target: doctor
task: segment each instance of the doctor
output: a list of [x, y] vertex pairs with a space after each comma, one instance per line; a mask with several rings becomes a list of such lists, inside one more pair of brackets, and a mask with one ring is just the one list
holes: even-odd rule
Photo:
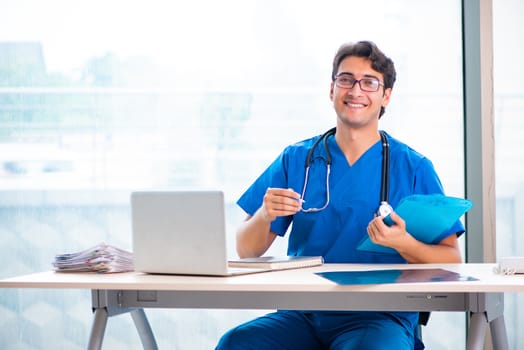
[[[438, 244], [430, 245], [418, 241], [406, 231], [404, 220], [393, 212], [391, 217], [395, 224], [389, 228], [382, 222], [383, 206], [377, 216], [381, 202], [388, 202], [394, 208], [403, 197], [413, 194], [443, 193], [443, 188], [430, 160], [378, 128], [379, 120], [390, 100], [396, 76], [393, 62], [372, 42], [362, 41], [342, 45], [334, 57], [330, 95], [336, 115], [336, 129], [332, 132], [310, 138], [287, 147], [247, 190], [237, 202], [249, 214], [237, 233], [237, 252], [240, 257], [254, 257], [264, 254], [277, 237], [284, 236], [291, 225], [287, 255], [322, 255], [326, 263], [458, 263], [462, 261], [456, 238], [465, 231], [459, 221], [440, 237]], [[279, 310], [234, 328], [225, 334], [216, 349], [295, 349], [299, 350], [336, 349], [413, 349], [415, 345], [415, 332], [419, 313], [409, 312], [376, 312]], [[395, 249], [399, 254], [384, 254], [357, 250], [358, 244], [367, 234], [373, 242]]]

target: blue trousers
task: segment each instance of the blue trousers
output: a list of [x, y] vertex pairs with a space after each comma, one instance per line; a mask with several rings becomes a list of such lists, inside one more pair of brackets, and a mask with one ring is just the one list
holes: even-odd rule
[[414, 346], [414, 333], [416, 325], [408, 319], [399, 318], [398, 313], [364, 312], [313, 312], [280, 310], [255, 319], [230, 330], [221, 338], [215, 350], [341, 350], [412, 350]]

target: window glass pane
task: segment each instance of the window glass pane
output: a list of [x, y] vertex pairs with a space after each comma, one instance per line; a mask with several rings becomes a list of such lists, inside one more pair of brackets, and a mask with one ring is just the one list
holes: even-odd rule
[[[524, 132], [524, 125], [522, 115], [524, 108], [524, 68], [518, 63], [524, 56], [524, 43], [518, 37], [518, 33], [523, 33], [524, 25], [521, 20], [524, 15], [524, 3], [517, 0], [494, 1], [493, 6], [494, 11], [493, 15], [494, 29], [493, 33], [494, 45], [495, 142], [496, 203], [497, 257], [518, 256], [524, 256], [524, 240], [522, 234], [524, 223], [522, 216], [524, 209], [524, 154], [522, 150], [521, 139]], [[505, 301], [505, 318], [510, 347], [516, 349], [524, 348], [524, 337], [520, 331], [524, 326], [520, 317], [524, 312], [524, 299], [522, 294], [506, 294]]]
[[[234, 230], [245, 215], [234, 205], [237, 198], [287, 144], [324, 132], [336, 123], [329, 99], [331, 61], [339, 45], [346, 41], [373, 40], [395, 61], [398, 80], [381, 127], [432, 159], [448, 194], [463, 197], [463, 152], [460, 0], [414, 2], [407, 0], [337, 1], [324, 2], [243, 0], [168, 2], [156, 0], [126, 1], [6, 0], [0, 4], [0, 258], [0, 277], [50, 269], [54, 254], [83, 249], [102, 241], [130, 250], [129, 192], [149, 188], [221, 188], [227, 195], [227, 223], [230, 254], [234, 255]], [[84, 348], [91, 324], [90, 297], [87, 291], [2, 290], [0, 300], [1, 327], [0, 348]], [[147, 310], [160, 347], [209, 349], [228, 328], [265, 311], [183, 310]], [[433, 313], [423, 338], [430, 349], [448, 349], [464, 343], [464, 314]], [[141, 348], [130, 318], [123, 316], [110, 320], [104, 341], [108, 348]], [[271, 251], [284, 254], [287, 242], [281, 239]]]

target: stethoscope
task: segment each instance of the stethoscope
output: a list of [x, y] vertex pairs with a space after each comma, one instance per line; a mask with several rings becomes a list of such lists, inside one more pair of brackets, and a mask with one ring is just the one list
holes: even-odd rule
[[[316, 208], [313, 207], [305, 209], [302, 205], [301, 211], [306, 213], [322, 211], [329, 205], [330, 200], [329, 179], [332, 160], [331, 154], [327, 142], [329, 137], [335, 134], [337, 128], [332, 128], [326, 132], [316, 140], [308, 152], [305, 163], [305, 175], [301, 198], [305, 201], [305, 195], [309, 177], [309, 172], [313, 159], [313, 154], [317, 146], [322, 142], [326, 154], [326, 158], [322, 158], [326, 165], [326, 201], [322, 207]], [[385, 217], [393, 211], [392, 207], [388, 204], [389, 186], [389, 143], [385, 132], [379, 131], [382, 144], [382, 151], [383, 155], [382, 159], [380, 203], [376, 215]]]

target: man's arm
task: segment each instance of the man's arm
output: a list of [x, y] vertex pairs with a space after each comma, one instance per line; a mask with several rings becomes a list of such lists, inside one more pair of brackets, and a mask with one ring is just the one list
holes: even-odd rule
[[393, 212], [391, 218], [395, 224], [390, 227], [385, 224], [382, 217], [376, 217], [369, 223], [367, 231], [373, 243], [380, 244], [394, 249], [398, 251], [400, 255], [410, 263], [462, 263], [461, 255], [456, 234], [452, 234], [437, 244], [427, 244], [417, 240], [406, 231], [404, 220]]
[[300, 195], [291, 189], [269, 188], [264, 196], [262, 206], [257, 210], [253, 216], [248, 216], [246, 220], [242, 223], [237, 231], [237, 253], [240, 258], [260, 256], [266, 252], [278, 235], [270, 231], [270, 224], [279, 216], [285, 216], [292, 215], [299, 211], [301, 206], [299, 199]]
[[241, 224], [237, 231], [236, 242], [236, 247], [237, 253], [240, 258], [251, 257], [256, 257], [260, 256], [266, 252], [273, 242], [277, 235], [270, 231], [270, 224], [272, 220], [270, 221], [266, 218], [261, 207], [255, 214], [254, 216], [248, 216], [246, 220]]
[[456, 234], [452, 234], [437, 244], [426, 244], [417, 240], [410, 235], [411, 239], [403, 246], [397, 250], [402, 257], [410, 263], [461, 263], [462, 261]]

